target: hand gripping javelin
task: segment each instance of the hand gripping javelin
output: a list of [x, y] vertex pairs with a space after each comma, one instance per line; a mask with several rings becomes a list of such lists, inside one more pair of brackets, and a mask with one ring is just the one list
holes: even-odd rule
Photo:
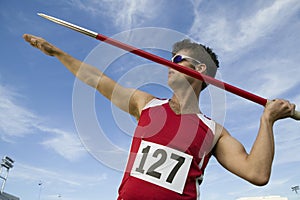
[[[158, 56], [137, 48], [121, 42], [90, 30], [81, 27], [73, 24], [51, 16], [42, 13], [38, 13], [38, 15], [56, 23], [76, 31], [94, 38], [132, 53], [147, 59], [155, 62], [172, 68], [180, 72], [213, 85], [244, 98], [261, 105], [265, 107], [268, 102], [267, 99], [256, 95], [247, 91], [241, 89], [229, 84], [216, 79], [211, 77], [197, 72], [192, 69], [177, 64]], [[296, 110], [291, 118], [296, 120], [300, 120], [300, 112]]]

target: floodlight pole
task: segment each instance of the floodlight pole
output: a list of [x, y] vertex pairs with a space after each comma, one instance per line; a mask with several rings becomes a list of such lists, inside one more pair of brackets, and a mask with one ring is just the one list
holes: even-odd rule
[[[4, 190], [6, 182], [8, 177], [9, 171], [9, 170], [14, 167], [13, 166], [14, 161], [9, 157], [8, 156], [4, 156], [2, 160], [0, 172], [0, 178], [3, 179], [2, 185], [1, 187], [0, 194], [2, 194]], [[4, 176], [2, 174], [5, 167], [6, 171], [7, 172], [3, 172], [5, 173]]]
[[42, 187], [42, 182], [41, 180], [38, 184], [39, 188], [39, 192], [38, 199], [40, 200]]

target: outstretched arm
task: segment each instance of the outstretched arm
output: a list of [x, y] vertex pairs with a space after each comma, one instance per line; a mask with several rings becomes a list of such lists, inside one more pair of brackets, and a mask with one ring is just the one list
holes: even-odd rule
[[106, 75], [98, 69], [92, 66], [82, 62], [63, 51], [55, 46], [51, 44], [42, 38], [27, 34], [24, 34], [23, 36], [25, 40], [31, 44], [32, 46], [37, 48], [47, 55], [56, 57], [62, 64], [78, 78], [85, 83], [96, 89], [103, 95], [114, 103], [118, 107], [123, 110], [129, 113], [138, 119], [140, 115], [141, 110], [146, 104], [149, 101], [154, 97], [147, 93], [131, 88], [126, 88], [120, 85]]
[[270, 177], [272, 164], [274, 155], [274, 145], [273, 126], [274, 122], [280, 119], [292, 116], [295, 111], [295, 105], [291, 104], [287, 101], [283, 100], [276, 100], [268, 102], [266, 106], [260, 120], [260, 127], [255, 141], [249, 154], [246, 151], [242, 144], [230, 135], [226, 130], [219, 126], [217, 131], [222, 131], [220, 138], [216, 145], [215, 149], [214, 154], [220, 164], [233, 173], [250, 182], [256, 185], [264, 185], [268, 183]]

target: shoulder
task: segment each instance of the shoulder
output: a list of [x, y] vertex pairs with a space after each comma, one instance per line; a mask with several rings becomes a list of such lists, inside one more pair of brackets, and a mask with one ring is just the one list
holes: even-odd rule
[[135, 116], [135, 117], [138, 121], [142, 112], [145, 108], [146, 107], [157, 99], [156, 97], [145, 92], [139, 91], [140, 90], [136, 91], [130, 101], [131, 101], [131, 106], [132, 104], [135, 105], [131, 107], [135, 108], [132, 110], [134, 110], [132, 115]]
[[221, 125], [217, 123], [216, 124], [216, 131], [218, 135], [219, 133], [219, 140], [224, 139], [226, 139], [228, 137], [232, 137], [227, 129]]
[[203, 123], [211, 130], [214, 136], [212, 146], [212, 148], [215, 148], [216, 145], [224, 133], [223, 132], [224, 128], [222, 126], [212, 119], [202, 114], [198, 114], [198, 116]]
[[230, 133], [226, 130], [227, 129], [218, 123], [215, 123], [215, 139], [214, 144], [215, 142], [214, 149], [214, 150], [219, 147], [222, 146], [223, 141], [227, 139], [225, 138], [231, 137]]
[[222, 137], [226, 135], [230, 135], [228, 131], [227, 131], [225, 127], [224, 127], [218, 123], [216, 123], [216, 130], [220, 135], [220, 137]]

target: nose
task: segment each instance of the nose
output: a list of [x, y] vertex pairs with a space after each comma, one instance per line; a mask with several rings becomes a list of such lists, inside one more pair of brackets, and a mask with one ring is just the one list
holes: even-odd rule
[[170, 68], [168, 68], [168, 74], [170, 74], [174, 73], [174, 69]]

